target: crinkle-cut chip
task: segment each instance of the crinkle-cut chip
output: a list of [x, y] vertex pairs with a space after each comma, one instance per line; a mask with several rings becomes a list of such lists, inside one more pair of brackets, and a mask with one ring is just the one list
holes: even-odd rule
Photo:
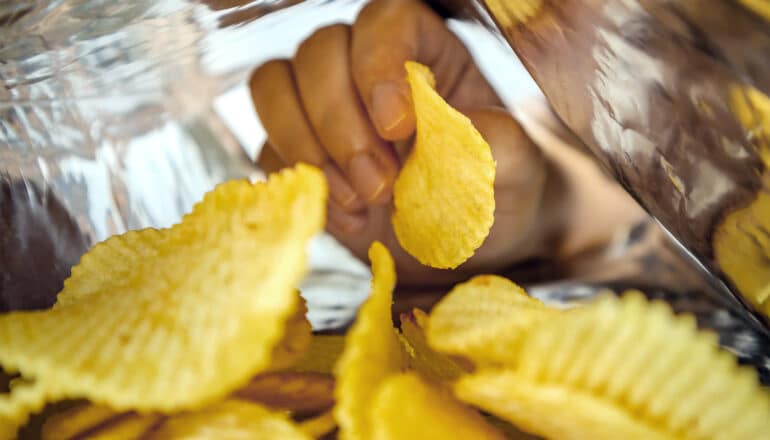
[[345, 335], [313, 335], [310, 344], [301, 360], [289, 368], [290, 371], [303, 372], [332, 373], [335, 364], [344, 350]]
[[312, 438], [306, 434], [284, 414], [273, 412], [255, 403], [234, 399], [230, 399], [200, 410], [176, 415], [166, 420], [159, 426], [143, 437], [149, 440], [216, 439], [256, 439], [271, 440], [276, 439], [287, 440], [300, 439], [304, 440]]
[[294, 308], [294, 312], [286, 322], [284, 334], [282, 340], [274, 347], [271, 359], [270, 369], [275, 371], [286, 369], [298, 363], [305, 355], [311, 343], [312, 337], [312, 326], [306, 316], [308, 310], [305, 301], [297, 290], [296, 298], [297, 304]]
[[516, 367], [505, 370], [484, 370], [462, 377], [455, 385], [456, 395], [462, 400], [512, 422], [522, 429], [547, 438], [643, 438], [748, 439], [765, 438], [770, 432], [770, 394], [760, 386], [754, 370], [737, 366], [734, 356], [718, 348], [716, 337], [712, 333], [698, 332], [692, 316], [674, 316], [668, 306], [658, 302], [648, 303], [640, 293], [629, 293], [622, 299], [607, 296], [585, 307], [560, 312], [558, 317], [531, 330], [518, 351], [520, 361]]
[[766, 0], [738, 0], [741, 4], [755, 13], [760, 17], [770, 22], [770, 3]]
[[98, 432], [98, 427], [118, 424], [121, 422], [115, 419], [128, 414], [118, 412], [105, 406], [83, 403], [59, 412], [55, 413], [47, 418], [43, 424], [41, 434], [42, 440], [66, 440], [76, 438], [87, 438], [85, 434]]
[[527, 295], [525, 291], [508, 279], [492, 275], [481, 275], [457, 286], [432, 309], [428, 322], [426, 334], [429, 345], [438, 352], [465, 357], [477, 365], [516, 365], [518, 347], [526, 337], [528, 331], [540, 322], [554, 316], [558, 312], [548, 308], [540, 301]]
[[48, 311], [16, 312], [0, 316], [0, 365], [34, 378], [52, 399], [84, 397], [112, 408], [168, 411], [198, 407], [223, 396], [270, 367], [275, 346], [283, 339], [286, 323], [295, 312], [298, 302], [295, 286], [305, 273], [307, 243], [323, 226], [326, 201], [326, 185], [322, 172], [304, 164], [271, 176], [265, 184], [235, 181], [222, 184], [206, 196], [181, 223], [169, 229], [132, 232], [99, 243], [81, 259], [61, 293], [59, 303]]
[[332, 409], [315, 417], [303, 421], [299, 423], [299, 428], [307, 435], [313, 438], [321, 438], [333, 432], [337, 426]]
[[479, 373], [462, 380], [457, 385], [456, 390], [461, 399], [484, 410], [510, 420], [515, 424], [525, 430], [544, 437], [554, 439], [608, 439], [619, 438], [659, 440], [684, 437], [671, 437], [654, 427], [635, 419], [627, 412], [591, 396], [568, 392], [561, 388], [536, 383], [520, 378], [515, 372], [501, 370], [493, 372], [488, 371]]
[[359, 309], [357, 319], [347, 334], [344, 351], [335, 368], [335, 398], [336, 402], [334, 414], [339, 426], [339, 436], [342, 440], [355, 439], [369, 439], [371, 435], [371, 426], [369, 418], [369, 407], [376, 390], [386, 377], [399, 373], [406, 365], [405, 356], [393, 325], [391, 311], [393, 292], [396, 281], [394, 263], [386, 247], [378, 242], [374, 242], [369, 249], [369, 258], [371, 262], [373, 276], [370, 296]]
[[45, 404], [48, 394], [48, 390], [39, 382], [30, 382], [22, 381], [17, 378], [11, 381], [10, 386], [10, 393], [6, 394], [0, 394], [0, 440], [15, 438], [16, 433], [19, 427], [23, 425], [28, 419], [30, 414], [40, 410]]
[[439, 440], [450, 439], [505, 439], [504, 435], [489, 424], [485, 420], [477, 411], [461, 403], [454, 398], [449, 390], [429, 383], [412, 373], [405, 373], [389, 377], [380, 387], [371, 405], [372, 434], [370, 438], [376, 440], [389, 440], [414, 439], [426, 440], [435, 439]]
[[272, 372], [258, 375], [248, 384], [234, 393], [235, 397], [256, 402], [275, 410], [284, 410], [296, 415], [311, 414], [319, 413], [331, 409], [334, 403], [334, 378], [329, 374], [318, 373]]
[[142, 439], [157, 426], [163, 419], [161, 415], [157, 414], [148, 414], [126, 413], [119, 416], [101, 426], [96, 427], [94, 431], [84, 433], [83, 437], [76, 437], [77, 439], [98, 440], [137, 440]]
[[[332, 415], [334, 381], [332, 375], [317, 373], [269, 372], [257, 376], [248, 384], [234, 393], [231, 397], [238, 401], [248, 401], [262, 405], [272, 410], [291, 413], [293, 417], [303, 417], [316, 416], [299, 425], [300, 429], [307, 433], [325, 431], [321, 434], [334, 430], [335, 425]], [[42, 435], [43, 440], [111, 438], [121, 439], [140, 438], [151, 430], [159, 429], [166, 421], [173, 420], [177, 415], [163, 416], [157, 413], [151, 414], [138, 414], [130, 412], [118, 412], [108, 407], [86, 403], [77, 405], [49, 416], [43, 424]], [[184, 419], [189, 416], [183, 413]]]
[[440, 268], [454, 268], [470, 258], [487, 237], [494, 220], [495, 203], [494, 194], [495, 164], [489, 146], [467, 118], [447, 104], [433, 88], [435, 81], [428, 67], [408, 61], [405, 66], [412, 93], [416, 122], [416, 142], [394, 185], [394, 210], [392, 221], [396, 236], [402, 247], [424, 265]]
[[409, 358], [409, 368], [418, 372], [427, 378], [441, 382], [452, 381], [469, 371], [454, 360], [443, 354], [437, 352], [429, 347], [424, 333], [428, 318], [427, 314], [419, 309], [414, 309], [409, 313], [400, 314], [401, 328], [401, 341]]
[[285, 415], [273, 412], [256, 403], [235, 399], [228, 399], [205, 408], [190, 412], [183, 412], [166, 416], [155, 413], [145, 414], [118, 412], [103, 406], [84, 404], [56, 414], [46, 419], [41, 436], [43, 440], [67, 440], [76, 438], [82, 440], [183, 439], [198, 438], [202, 439], [217, 438], [260, 438], [265, 439], [282, 438], [310, 438]]

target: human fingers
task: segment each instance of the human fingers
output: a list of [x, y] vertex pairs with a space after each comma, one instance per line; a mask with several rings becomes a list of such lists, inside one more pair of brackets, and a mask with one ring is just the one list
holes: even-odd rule
[[295, 83], [294, 75], [288, 60], [272, 60], [255, 70], [249, 81], [252, 99], [257, 113], [269, 139], [267, 146], [270, 153], [274, 153], [285, 165], [293, 165], [299, 161], [320, 167], [324, 172], [329, 182], [330, 195], [343, 210], [356, 213], [365, 207], [363, 200], [354, 191], [340, 171], [326, 153], [319, 142], [305, 114]]
[[[415, 120], [409, 87], [405, 77], [404, 62], [411, 60], [427, 65], [435, 74], [437, 91], [453, 105], [472, 106], [498, 104], [499, 100], [494, 91], [485, 81], [464, 45], [449, 29], [442, 18], [419, 0], [374, 0], [362, 10], [352, 28], [351, 55], [353, 77], [363, 102], [379, 134], [385, 139], [393, 141], [407, 139], [415, 130]], [[462, 98], [454, 102], [452, 95], [457, 95]]]
[[381, 205], [389, 201], [393, 182], [398, 172], [398, 162], [391, 145], [378, 136], [360, 100], [351, 75], [349, 47], [350, 41], [350, 28], [345, 25], [333, 25], [318, 30], [300, 46], [292, 63], [294, 74], [305, 112], [322, 147], [334, 161], [352, 187], [364, 201], [371, 205]]

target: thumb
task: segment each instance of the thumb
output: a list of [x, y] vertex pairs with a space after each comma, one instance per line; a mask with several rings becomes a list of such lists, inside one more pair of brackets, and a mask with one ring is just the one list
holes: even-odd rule
[[415, 119], [409, 86], [406, 80], [405, 61], [413, 60], [429, 65], [435, 70], [439, 91], [447, 80], [457, 76], [452, 74], [453, 64], [463, 65], [457, 54], [467, 54], [462, 45], [446, 26], [442, 18], [421, 2], [414, 0], [375, 0], [368, 4], [361, 12], [352, 28], [351, 57], [352, 75], [369, 116], [379, 135], [386, 140], [394, 141], [408, 138], [415, 131]]

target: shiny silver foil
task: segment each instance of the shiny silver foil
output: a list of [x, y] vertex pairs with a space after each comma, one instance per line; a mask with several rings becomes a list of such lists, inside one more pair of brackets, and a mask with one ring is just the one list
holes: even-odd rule
[[[262, 177], [251, 163], [265, 139], [245, 91], [245, 79], [253, 67], [270, 58], [291, 56], [297, 44], [320, 25], [352, 20], [364, 1], [302, 1], [173, 0], [118, 2], [110, 0], [0, 1], [0, 154], [0, 311], [50, 307], [70, 268], [90, 245], [118, 232], [144, 227], [170, 226], [216, 183], [234, 177]], [[747, 312], [740, 294], [715, 266], [709, 240], [713, 223], [735, 206], [725, 202], [728, 194], [756, 192], [758, 162], [734, 122], [706, 120], [697, 103], [705, 99], [713, 109], [724, 105], [723, 75], [739, 75], [766, 89], [768, 83], [766, 31], [739, 13], [742, 32], [732, 40], [721, 36], [732, 35], [687, 1], [565, 1], [543, 3], [555, 12], [547, 23], [558, 23], [563, 33], [549, 34], [534, 26], [503, 27], [499, 32], [512, 45], [561, 117], [668, 232], [652, 220], [627, 233], [608, 249], [552, 269], [525, 267], [508, 274], [542, 300], [561, 306], [573, 305], [607, 289], [642, 288], [648, 295], [668, 301], [677, 311], [695, 314], [701, 326], [718, 331], [722, 344], [761, 372], [770, 383], [766, 326]], [[368, 289], [368, 270], [325, 235], [310, 246], [312, 272], [303, 288], [316, 329], [340, 327], [349, 321]], [[506, 102], [515, 104], [524, 81], [513, 52], [500, 46], [495, 51], [471, 50]], [[446, 15], [473, 16], [495, 33], [500, 20], [479, 1], [431, 1]], [[698, 49], [704, 38], [712, 44], [696, 63], [683, 55]], [[715, 9], [736, 7], [731, 1], [715, 1]], [[729, 49], [745, 41], [746, 53]], [[463, 38], [481, 39], [477, 28]], [[690, 262], [693, 254], [702, 265], [699, 269]], [[716, 160], [705, 152], [720, 151]]]

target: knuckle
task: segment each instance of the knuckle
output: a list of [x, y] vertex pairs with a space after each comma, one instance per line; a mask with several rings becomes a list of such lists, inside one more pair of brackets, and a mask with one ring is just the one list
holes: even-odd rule
[[266, 62], [258, 67], [253, 71], [249, 80], [249, 84], [252, 89], [259, 87], [260, 84], [271, 83], [273, 78], [280, 75], [284, 75], [288, 66], [288, 62], [283, 59], [274, 59]]
[[320, 28], [315, 31], [306, 39], [302, 42], [297, 50], [298, 55], [314, 49], [317, 45], [325, 46], [328, 42], [348, 37], [350, 25], [339, 23]]

